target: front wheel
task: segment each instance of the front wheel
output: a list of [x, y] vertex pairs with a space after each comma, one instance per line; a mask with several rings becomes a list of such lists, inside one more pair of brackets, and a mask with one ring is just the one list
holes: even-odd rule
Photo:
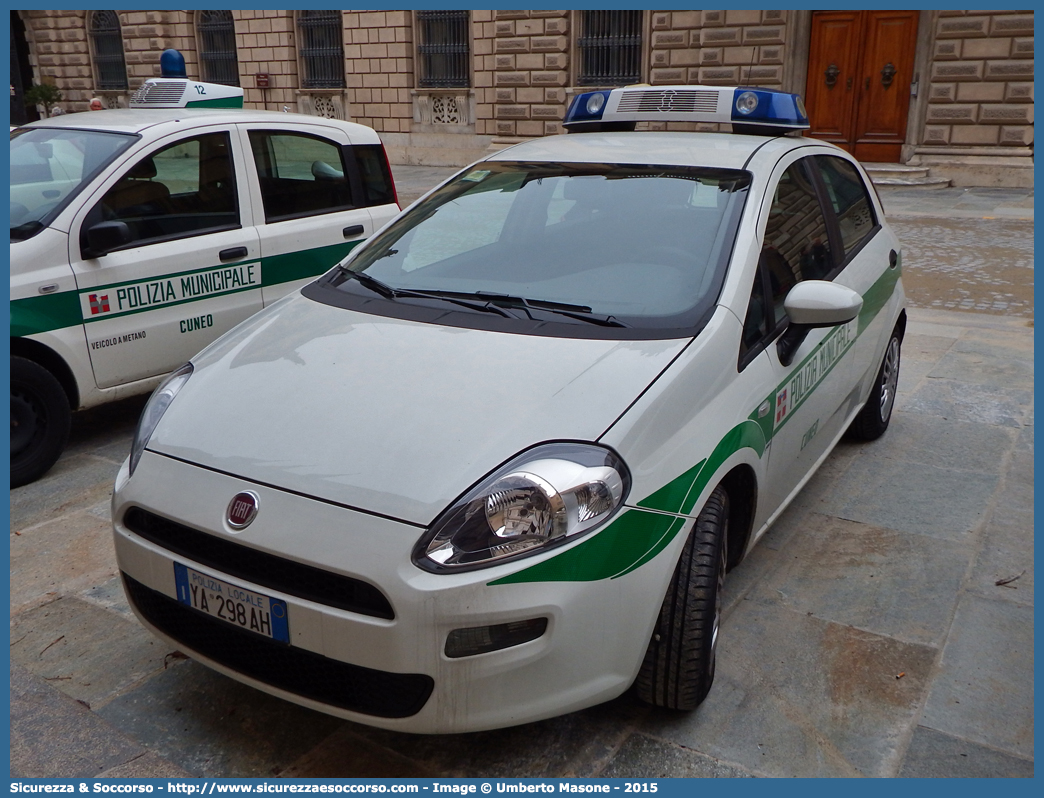
[[663, 602], [655, 629], [636, 681], [637, 694], [644, 702], [672, 709], [692, 710], [702, 702], [710, 690], [715, 671], [716, 647], [721, 617], [723, 587], [727, 563], [727, 546], [729, 499], [725, 489], [719, 486], [712, 493], [690, 533]]
[[60, 384], [51, 373], [35, 362], [19, 357], [11, 357], [11, 469], [10, 482], [12, 488], [26, 484], [39, 478], [54, 465], [67, 443], [71, 422], [71, 412], [67, 397]]
[[880, 438], [888, 428], [896, 396], [900, 363], [900, 339], [898, 330], [894, 330], [886, 348], [884, 358], [874, 386], [866, 404], [851, 424], [850, 432], [857, 440], [870, 441]]

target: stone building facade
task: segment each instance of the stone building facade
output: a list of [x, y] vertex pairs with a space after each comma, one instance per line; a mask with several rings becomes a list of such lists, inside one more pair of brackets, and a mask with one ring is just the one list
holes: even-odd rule
[[[557, 134], [570, 97], [595, 85], [585, 71], [583, 49], [591, 46], [590, 13], [632, 14], [637, 26], [628, 45], [636, 54], [634, 81], [656, 84], [752, 85], [802, 93], [822, 77], [809, 67], [816, 55], [817, 14], [838, 12], [767, 10], [715, 10], [617, 12], [480, 10], [465, 12], [463, 51], [468, 65], [454, 86], [424, 85], [425, 44], [420, 13], [415, 11], [339, 11], [343, 75], [330, 86], [308, 85], [302, 16], [316, 11], [231, 11], [238, 75], [247, 106], [339, 117], [370, 125], [381, 133], [393, 162], [459, 166], [496, 148], [525, 138]], [[907, 66], [900, 66], [903, 118], [893, 161], [925, 165], [959, 185], [1033, 185], [1033, 11], [932, 11], [911, 12], [915, 27]], [[93, 96], [102, 96], [109, 106], [123, 105], [145, 78], [159, 75], [159, 55], [166, 47], [182, 51], [190, 78], [206, 80], [198, 14], [215, 12], [171, 11], [63, 11], [16, 11], [25, 41], [12, 39], [31, 65], [25, 82], [51, 82], [61, 87], [65, 111], [85, 110]], [[116, 14], [125, 57], [126, 88], [101, 90], [90, 14]]]

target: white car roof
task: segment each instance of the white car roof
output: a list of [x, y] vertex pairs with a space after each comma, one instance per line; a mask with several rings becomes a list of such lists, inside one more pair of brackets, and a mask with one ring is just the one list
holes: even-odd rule
[[523, 161], [556, 161], [580, 163], [611, 163], [656, 164], [742, 169], [754, 153], [780, 155], [789, 150], [823, 143], [809, 138], [785, 136], [774, 137], [740, 134], [648, 131], [644, 132], [582, 133], [556, 135], [517, 144], [491, 156], [486, 160]]
[[355, 141], [362, 143], [379, 143], [380, 139], [372, 128], [354, 123], [302, 114], [244, 109], [116, 109], [112, 110], [71, 113], [49, 118], [24, 126], [31, 128], [85, 129], [112, 132], [140, 134], [149, 129], [151, 135], [162, 135], [175, 129], [193, 125], [202, 125], [227, 122], [245, 124], [253, 123], [268, 124], [278, 128], [290, 128], [302, 124], [324, 126], [343, 130]]

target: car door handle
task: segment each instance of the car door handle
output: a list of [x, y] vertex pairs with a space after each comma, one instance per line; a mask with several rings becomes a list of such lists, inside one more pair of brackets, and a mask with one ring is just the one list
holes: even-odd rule
[[347, 239], [364, 234], [365, 230], [363, 225], [358, 224], [345, 227], [343, 230], [343, 236]]
[[247, 248], [242, 246], [223, 250], [219, 252], [219, 258], [222, 262], [239, 259], [247, 256], [248, 252]]

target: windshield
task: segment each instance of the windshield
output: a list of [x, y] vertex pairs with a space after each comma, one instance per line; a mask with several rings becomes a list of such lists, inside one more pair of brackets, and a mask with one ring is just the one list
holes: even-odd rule
[[10, 220], [12, 241], [25, 240], [43, 229], [82, 187], [138, 137], [132, 135], [70, 129], [24, 128], [11, 134], [10, 163]]
[[510, 310], [509, 317], [557, 322], [579, 325], [592, 321], [603, 325], [637, 328], [683, 328], [695, 322], [717, 298], [750, 177], [742, 171], [700, 168], [605, 164], [484, 162], [448, 183], [357, 252], [346, 268], [362, 278], [349, 274], [327, 281], [339, 290], [359, 294], [380, 288], [386, 302], [424, 304], [426, 298], [411, 293], [439, 293], [457, 299], [481, 300], [463, 307], [477, 314], [485, 303]]

